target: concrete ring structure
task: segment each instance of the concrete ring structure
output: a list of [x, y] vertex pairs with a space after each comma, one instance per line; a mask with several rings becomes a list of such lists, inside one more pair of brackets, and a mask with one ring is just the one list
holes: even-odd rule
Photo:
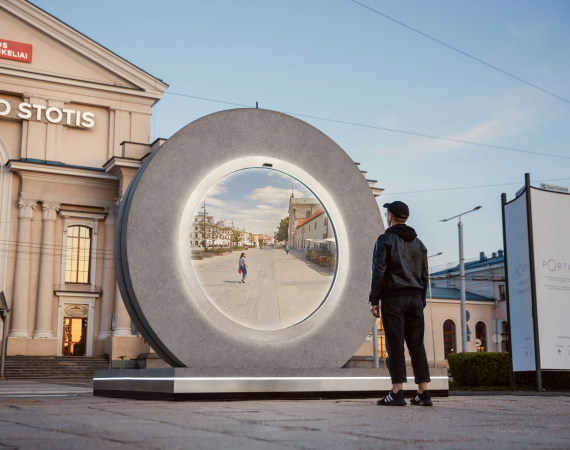
[[[354, 354], [370, 331], [373, 321], [367, 300], [370, 280], [372, 247], [383, 227], [379, 209], [366, 181], [350, 157], [326, 135], [301, 120], [277, 112], [259, 109], [235, 109], [209, 115], [187, 125], [148, 158], [131, 183], [121, 204], [115, 238], [115, 263], [118, 284], [126, 306], [137, 328], [158, 354], [173, 367], [227, 368], [256, 370], [263, 367], [308, 369], [321, 368], [339, 368]], [[201, 198], [221, 178], [238, 170], [267, 167], [288, 174], [305, 184], [320, 201], [328, 213], [336, 233], [338, 253], [336, 275], [326, 299], [312, 315], [294, 326], [278, 330], [255, 330], [233, 322], [211, 303], [199, 284], [190, 259], [189, 238], [194, 213]]]

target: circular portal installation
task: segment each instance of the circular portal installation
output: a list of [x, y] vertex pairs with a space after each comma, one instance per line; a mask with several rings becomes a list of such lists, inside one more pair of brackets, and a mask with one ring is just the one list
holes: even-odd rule
[[[303, 121], [280, 113], [258, 109], [238, 109], [212, 114], [187, 125], [148, 158], [131, 182], [120, 207], [115, 238], [115, 264], [118, 284], [126, 307], [137, 328], [157, 353], [172, 366], [183, 367], [248, 369], [250, 375], [260, 368], [339, 368], [354, 354], [370, 331], [373, 319], [369, 312], [368, 296], [372, 247], [383, 227], [377, 204], [362, 173], [345, 152], [328, 137]], [[242, 177], [239, 186], [249, 187], [232, 199], [220, 196], [225, 181]], [[269, 222], [274, 221], [274, 232], [287, 216], [292, 223], [286, 240], [268, 233]], [[244, 284], [238, 271], [241, 252], [250, 267]], [[313, 200], [282, 202], [296, 185], [300, 198]], [[220, 227], [208, 229], [208, 223], [199, 224], [200, 218]], [[256, 178], [265, 180], [259, 185], [249, 183]], [[308, 251], [320, 255], [317, 263]], [[206, 214], [199, 215], [205, 199]], [[313, 201], [315, 208], [307, 208], [305, 203]], [[289, 255], [281, 246], [285, 244], [290, 246]], [[239, 250], [230, 253], [231, 244]]]

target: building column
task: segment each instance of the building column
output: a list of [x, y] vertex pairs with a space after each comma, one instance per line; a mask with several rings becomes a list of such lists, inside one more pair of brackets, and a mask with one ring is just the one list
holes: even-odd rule
[[102, 270], [102, 291], [99, 330], [97, 338], [99, 340], [112, 336], [111, 319], [115, 301], [116, 285], [116, 278], [114, 264], [114, 239], [115, 229], [118, 207], [105, 208], [107, 215], [104, 222], [105, 228], [104, 246]]
[[56, 214], [59, 209], [59, 204], [52, 202], [42, 202], [42, 234], [39, 277], [37, 301], [35, 328], [33, 338], [53, 338], [53, 322], [52, 317], [54, 289], [54, 259], [55, 249], [54, 245], [55, 239], [55, 226]]
[[[117, 283], [115, 281], [115, 328], [113, 331], [113, 336], [132, 336], [131, 325], [131, 320], [125, 306]], [[122, 187], [119, 192], [120, 195], [116, 203], [118, 208], [122, 200], [124, 191]], [[121, 176], [121, 187], [125, 179]], [[125, 185], [124, 189], [126, 189]]]
[[131, 320], [129, 315], [124, 304], [118, 285], [116, 283], [115, 304], [115, 328], [113, 332], [113, 336], [132, 336], [131, 325]]
[[18, 203], [18, 236], [15, 269], [11, 317], [10, 338], [29, 338], [28, 325], [28, 316], [30, 276], [31, 223], [33, 211], [37, 204], [35, 201], [19, 198]]

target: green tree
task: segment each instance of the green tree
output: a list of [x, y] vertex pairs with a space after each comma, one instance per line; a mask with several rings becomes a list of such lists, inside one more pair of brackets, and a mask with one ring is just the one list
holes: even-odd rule
[[211, 231], [212, 239], [213, 243], [216, 243], [216, 241], [220, 240], [224, 237], [223, 236], [225, 225], [225, 221], [223, 220], [213, 221], [211, 229], [213, 230]]
[[231, 233], [231, 242], [237, 247], [241, 239], [241, 233], [239, 229], [233, 229]]
[[276, 241], [280, 242], [287, 241], [288, 239], [289, 217], [290, 216], [288, 216], [281, 220], [276, 233], [275, 236]]
[[[209, 241], [207, 239], [211, 239], [212, 223], [213, 218], [210, 216], [206, 216], [202, 213], [199, 214], [198, 224], [200, 235], [201, 240]], [[201, 246], [205, 243], [200, 242]]]

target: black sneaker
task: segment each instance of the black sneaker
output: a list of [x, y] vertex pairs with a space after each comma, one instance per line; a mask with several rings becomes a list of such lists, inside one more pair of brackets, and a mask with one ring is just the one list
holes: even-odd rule
[[407, 404], [404, 398], [404, 392], [405, 391], [401, 390], [397, 393], [393, 393], [391, 390], [388, 395], [381, 399], [376, 402], [377, 405], [386, 406], [406, 406]]
[[432, 399], [431, 401], [431, 396], [428, 390], [425, 390], [421, 395], [417, 392], [413, 399], [409, 401], [411, 405], [422, 406], [433, 406]]

